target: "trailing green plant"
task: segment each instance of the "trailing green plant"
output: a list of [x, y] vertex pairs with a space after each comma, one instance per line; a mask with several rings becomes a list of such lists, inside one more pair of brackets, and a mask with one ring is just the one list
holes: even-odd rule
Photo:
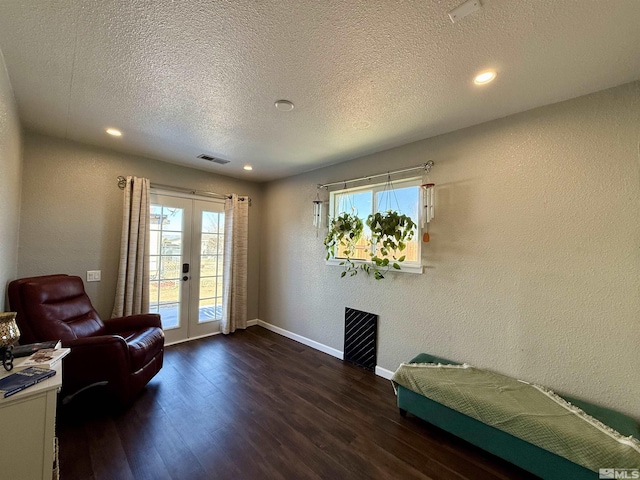
[[407, 255], [400, 255], [405, 249], [408, 243], [413, 237], [416, 231], [416, 225], [410, 217], [395, 211], [390, 210], [383, 213], [378, 212], [368, 216], [366, 223], [371, 230], [371, 246], [369, 253], [372, 264], [361, 264], [361, 268], [369, 274], [373, 273], [376, 280], [381, 280], [391, 268], [398, 270], [402, 269], [400, 265], [405, 259]]
[[348, 272], [351, 277], [358, 273], [357, 267], [351, 259], [355, 251], [355, 247], [363, 232], [364, 226], [362, 220], [354, 214], [344, 213], [331, 221], [329, 226], [329, 230], [325, 238], [324, 243], [327, 252], [326, 259], [335, 258], [340, 247], [345, 258], [339, 264], [344, 267], [340, 277], [344, 277]]

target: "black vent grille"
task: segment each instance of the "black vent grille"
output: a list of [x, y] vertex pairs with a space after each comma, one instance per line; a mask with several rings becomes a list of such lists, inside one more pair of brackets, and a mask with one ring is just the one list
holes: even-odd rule
[[375, 371], [375, 367], [377, 362], [377, 315], [350, 308], [345, 308], [345, 329], [344, 352], [344, 360], [350, 363], [357, 365], [370, 371]]
[[202, 159], [216, 163], [221, 165], [225, 165], [231, 162], [229, 160], [225, 160], [211, 156], [205, 154], [201, 154], [196, 157]]

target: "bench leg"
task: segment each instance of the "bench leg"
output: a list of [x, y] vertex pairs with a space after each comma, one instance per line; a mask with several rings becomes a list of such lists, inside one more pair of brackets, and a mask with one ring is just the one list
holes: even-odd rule
[[406, 418], [407, 414], [407, 410], [405, 410], [401, 408], [399, 408], [399, 412], [402, 417], [405, 418]]

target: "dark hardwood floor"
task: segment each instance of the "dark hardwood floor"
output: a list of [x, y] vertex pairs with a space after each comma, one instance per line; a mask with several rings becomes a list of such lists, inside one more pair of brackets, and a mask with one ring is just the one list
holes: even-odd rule
[[229, 336], [221, 335], [166, 348], [164, 367], [133, 405], [124, 412], [110, 412], [100, 397], [90, 393], [59, 409], [57, 430], [60, 446], [61, 480], [86, 479], [329, 479], [520, 479], [535, 478], [520, 469], [410, 415], [405, 419], [399, 415], [390, 381], [256, 326]]

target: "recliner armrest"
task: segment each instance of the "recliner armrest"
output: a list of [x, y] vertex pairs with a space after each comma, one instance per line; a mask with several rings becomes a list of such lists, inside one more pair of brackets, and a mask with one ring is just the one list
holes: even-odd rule
[[68, 357], [69, 361], [64, 364], [74, 364], [74, 370], [80, 369], [84, 372], [103, 369], [117, 372], [121, 375], [130, 372], [130, 362], [129, 348], [124, 338], [118, 335], [99, 335], [101, 336], [88, 337], [65, 341], [62, 342], [63, 347], [72, 349]]
[[90, 337], [79, 338], [72, 340], [63, 340], [61, 345], [65, 348], [89, 347], [94, 348], [101, 345], [107, 345], [111, 348], [117, 348], [118, 343], [124, 350], [126, 352], [128, 348], [126, 342], [122, 336], [108, 334], [110, 335], [101, 335]]
[[107, 332], [114, 334], [121, 332], [133, 331], [140, 330], [145, 328], [154, 327], [162, 328], [161, 319], [160, 314], [141, 314], [122, 317], [119, 317], [103, 320]]

